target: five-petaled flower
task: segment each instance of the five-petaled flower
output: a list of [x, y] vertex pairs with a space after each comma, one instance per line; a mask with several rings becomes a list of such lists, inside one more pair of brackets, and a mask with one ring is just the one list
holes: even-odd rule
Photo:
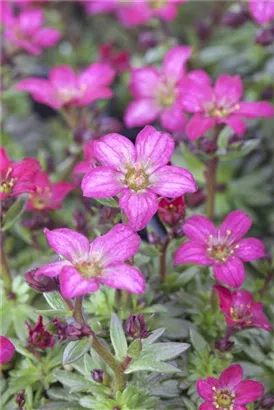
[[192, 51], [191, 47], [181, 46], [176, 46], [168, 51], [164, 59], [162, 70], [160, 71], [153, 67], [149, 67], [134, 69], [132, 71], [130, 88], [134, 101], [130, 102], [125, 113], [125, 122], [128, 127], [142, 126], [155, 121], [158, 117], [163, 128], [169, 131], [183, 131], [186, 121], [181, 104], [179, 100], [180, 84], [185, 74], [186, 68], [186, 61], [190, 58]]
[[2, 200], [10, 196], [17, 196], [23, 193], [30, 193], [35, 192], [35, 185], [33, 181], [35, 175], [40, 169], [40, 165], [38, 161], [32, 158], [26, 158], [18, 162], [14, 162], [9, 159], [4, 148], [2, 146], [0, 149], [0, 175], [1, 179], [0, 192], [0, 199]]
[[259, 240], [255, 238], [241, 239], [250, 228], [252, 224], [251, 218], [243, 212], [237, 210], [228, 214], [218, 230], [209, 219], [203, 216], [193, 216], [189, 218], [183, 226], [183, 231], [190, 240], [182, 244], [175, 254], [175, 264], [190, 263], [201, 265], [212, 265], [216, 279], [227, 284], [232, 287], [240, 287], [244, 281], [245, 275], [244, 265], [242, 261], [246, 262], [258, 259], [264, 257], [265, 253], [263, 243]]
[[44, 15], [40, 9], [27, 9], [20, 12], [17, 16], [13, 14], [10, 3], [5, 0], [2, 5], [2, 20], [4, 27], [4, 37], [17, 49], [22, 49], [33, 55], [40, 55], [44, 48], [47, 48], [55, 45], [60, 40], [61, 34], [58, 30], [48, 27], [44, 27]]
[[251, 293], [245, 290], [237, 290], [234, 292], [230, 292], [229, 289], [219, 285], [215, 285], [215, 289], [217, 292], [220, 302], [220, 307], [225, 316], [226, 321], [228, 326], [242, 329], [252, 327], [256, 327], [264, 329], [270, 332], [271, 328], [270, 322], [267, 317], [263, 311], [263, 304], [259, 302], [254, 302], [253, 298]]
[[209, 377], [204, 380], [200, 378], [197, 382], [197, 391], [201, 398], [206, 401], [200, 405], [199, 410], [247, 410], [246, 405], [255, 401], [263, 395], [264, 389], [262, 384], [256, 381], [250, 380], [243, 380], [243, 371], [241, 366], [235, 363], [221, 373], [219, 380], [213, 377]]
[[274, 18], [274, 4], [273, 0], [249, 0], [249, 9], [252, 17], [255, 21], [257, 23], [261, 25], [262, 24], [268, 23], [270, 20]]
[[3, 336], [0, 336], [0, 364], [3, 364], [9, 362], [12, 358], [15, 352], [15, 348], [12, 342], [7, 338]]
[[46, 172], [41, 171], [36, 174], [33, 179], [33, 182], [36, 188], [34, 193], [30, 194], [27, 206], [27, 210], [36, 210], [41, 211], [59, 209], [62, 207], [62, 202], [66, 196], [75, 186], [71, 183], [63, 181], [52, 184]]
[[128, 225], [118, 224], [107, 233], [97, 238], [91, 244], [86, 237], [81, 234], [66, 228], [52, 230], [44, 229], [49, 244], [63, 259], [44, 266], [36, 271], [36, 276], [43, 275], [51, 277], [59, 276], [61, 293], [66, 298], [72, 298], [78, 296], [97, 291], [101, 284], [114, 288], [123, 289], [136, 294], [145, 292], [145, 281], [140, 271], [135, 267], [123, 262], [129, 259], [138, 251], [140, 244], [140, 238]]
[[241, 102], [243, 91], [243, 84], [240, 76], [232, 76], [225, 74], [221, 75], [216, 81], [214, 88], [211, 85], [211, 80], [207, 73], [201, 70], [196, 70], [188, 75], [182, 82], [181, 93], [179, 98], [184, 110], [194, 114], [186, 126], [185, 131], [190, 140], [195, 140], [203, 135], [217, 124], [225, 124], [231, 127], [237, 135], [243, 135], [246, 130], [246, 125], [242, 117], [253, 118], [262, 117], [271, 118], [274, 114], [274, 108], [270, 103], [261, 101], [255, 102], [245, 101]]
[[65, 65], [56, 67], [50, 71], [48, 80], [33, 77], [22, 80], [16, 85], [16, 89], [30, 93], [34, 100], [49, 106], [55, 109], [59, 109], [66, 106], [85, 106], [100, 99], [111, 98], [112, 92], [109, 87], [115, 75], [115, 71], [107, 64], [103, 63], [94, 63], [84, 70], [81, 74], [77, 75], [71, 67]]
[[159, 132], [151, 126], [146, 126], [137, 136], [135, 145], [127, 138], [119, 134], [109, 134], [99, 140], [94, 141], [94, 157], [103, 165], [92, 169], [83, 177], [82, 186], [84, 196], [95, 198], [105, 198], [120, 194], [119, 206], [126, 213], [130, 226], [137, 231], [143, 229], [158, 210], [158, 195], [170, 198], [176, 198], [187, 192], [195, 192], [197, 188], [192, 174], [185, 169], [175, 166], [166, 165], [169, 161], [174, 149], [174, 142], [170, 134]]

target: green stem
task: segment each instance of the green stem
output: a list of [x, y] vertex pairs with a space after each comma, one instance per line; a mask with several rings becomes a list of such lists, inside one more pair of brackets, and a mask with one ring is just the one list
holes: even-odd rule
[[166, 255], [168, 246], [170, 242], [170, 238], [168, 235], [162, 247], [160, 257], [160, 278], [162, 283], [164, 283], [166, 279]]
[[73, 311], [73, 316], [75, 320], [79, 323], [86, 325], [86, 322], [84, 318], [82, 310], [82, 306], [83, 296], [79, 296], [75, 298], [75, 301]]
[[1, 274], [3, 281], [5, 287], [7, 292], [10, 292], [12, 287], [12, 278], [10, 273], [6, 256], [4, 248], [4, 239], [3, 234], [2, 232], [0, 257], [1, 267]]
[[215, 206], [216, 188], [217, 184], [217, 175], [218, 159], [219, 158], [215, 157], [213, 158], [208, 160], [207, 165], [206, 176], [207, 194], [207, 198], [206, 213], [209, 219], [213, 219], [214, 218]]

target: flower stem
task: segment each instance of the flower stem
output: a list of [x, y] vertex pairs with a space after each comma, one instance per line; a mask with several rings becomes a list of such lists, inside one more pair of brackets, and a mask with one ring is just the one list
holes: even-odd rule
[[0, 251], [1, 273], [2, 279], [7, 292], [8, 292], [11, 290], [12, 284], [12, 278], [10, 273], [6, 256], [4, 248], [4, 241], [3, 232], [2, 234]]
[[168, 235], [163, 245], [162, 246], [160, 257], [160, 278], [162, 283], [164, 283], [166, 280], [166, 259], [167, 249], [170, 242], [170, 238], [169, 235]]
[[82, 305], [83, 297], [81, 296], [79, 296], [75, 298], [75, 301], [73, 311], [73, 316], [75, 320], [79, 323], [86, 325], [86, 322], [83, 315], [82, 309]]
[[207, 196], [206, 213], [209, 219], [213, 219], [214, 217], [215, 208], [216, 186], [217, 169], [218, 163], [218, 159], [219, 158], [216, 157], [209, 159], [207, 163], [206, 178], [207, 192]]

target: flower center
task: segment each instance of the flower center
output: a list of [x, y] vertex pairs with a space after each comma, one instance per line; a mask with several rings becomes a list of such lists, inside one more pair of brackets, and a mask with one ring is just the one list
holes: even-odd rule
[[157, 90], [156, 97], [159, 105], [164, 108], [169, 107], [171, 107], [174, 103], [177, 97], [176, 92], [175, 83], [172, 81], [167, 81], [165, 80], [159, 85]]
[[150, 8], [155, 9], [160, 9], [164, 7], [166, 5], [167, 1], [168, 0], [149, 0], [149, 4]]
[[209, 117], [213, 117], [224, 118], [228, 116], [239, 109], [239, 104], [232, 105], [232, 106], [227, 103], [222, 103], [212, 102], [208, 104], [206, 104], [204, 108], [207, 113]]
[[127, 187], [136, 192], [141, 191], [148, 187], [149, 183], [150, 185], [149, 177], [143, 168], [138, 169], [134, 168], [128, 168], [128, 169], [125, 175], [125, 183]]
[[230, 392], [227, 390], [217, 390], [215, 387], [211, 388], [215, 391], [214, 398], [214, 406], [218, 409], [226, 409], [233, 410], [234, 406], [235, 396], [235, 394]]
[[102, 273], [102, 267], [98, 261], [90, 260], [88, 260], [76, 265], [77, 270], [78, 270], [83, 277], [87, 279], [96, 277], [100, 277]]
[[209, 235], [208, 242], [208, 249], [207, 247], [208, 256], [220, 262], [226, 262], [226, 261], [228, 257], [233, 255], [234, 251], [234, 249], [238, 249], [239, 245], [233, 245], [229, 239], [230, 234], [231, 236], [231, 231], [227, 230], [226, 232], [227, 236], [223, 237], [220, 236], [220, 231], [216, 237], [212, 236], [214, 235]]
[[9, 179], [11, 180], [3, 181], [1, 184], [0, 188], [0, 192], [3, 193], [8, 194], [12, 189], [16, 181], [16, 179], [14, 178]]

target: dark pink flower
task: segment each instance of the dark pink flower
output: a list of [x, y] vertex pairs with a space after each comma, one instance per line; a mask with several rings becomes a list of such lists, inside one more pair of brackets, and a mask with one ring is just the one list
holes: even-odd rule
[[257, 23], [261, 25], [262, 24], [268, 23], [273, 17], [274, 19], [274, 4], [273, 0], [249, 0], [249, 9], [252, 17], [255, 21]]
[[60, 209], [62, 207], [62, 203], [64, 199], [71, 190], [73, 190], [74, 186], [73, 184], [65, 181], [59, 182], [52, 184], [46, 172], [39, 171], [34, 177], [33, 182], [36, 188], [35, 192], [30, 195], [27, 206], [27, 210], [39, 210], [39, 211]]
[[84, 197], [103, 198], [119, 195], [119, 205], [126, 214], [130, 225], [136, 231], [143, 229], [158, 210], [158, 195], [171, 198], [176, 198], [187, 192], [194, 192], [197, 188], [192, 174], [185, 169], [175, 166], [166, 165], [169, 161], [174, 149], [174, 141], [169, 134], [158, 131], [151, 126], [146, 126], [137, 136], [135, 145], [127, 138], [119, 134], [109, 134], [99, 140], [94, 141], [94, 157], [103, 165], [92, 169], [83, 177], [82, 186]]
[[3, 336], [0, 336], [0, 364], [2, 364], [6, 363], [10, 361], [14, 355], [15, 351], [15, 348], [12, 342], [7, 338]]
[[244, 265], [242, 261], [246, 262], [258, 259], [265, 256], [264, 244], [259, 240], [255, 238], [242, 239], [252, 225], [252, 219], [242, 211], [234, 211], [227, 215], [218, 230], [209, 219], [203, 216], [193, 216], [189, 218], [183, 226], [183, 231], [190, 240], [182, 244], [175, 254], [175, 264], [190, 263], [201, 265], [212, 265], [216, 279], [227, 284], [232, 287], [240, 287], [244, 281], [245, 275]]
[[105, 43], [100, 45], [99, 50], [99, 61], [102, 63], [108, 63], [115, 71], [119, 73], [128, 70], [130, 66], [130, 57], [129, 53], [125, 50], [119, 51], [115, 51], [114, 44], [110, 42], [111, 43]]
[[125, 113], [125, 122], [128, 127], [143, 126], [154, 121], [159, 118], [162, 127], [170, 131], [183, 131], [186, 122], [181, 103], [179, 102], [180, 84], [185, 74], [186, 68], [186, 61], [190, 58], [192, 51], [191, 47], [177, 46], [168, 51], [164, 59], [162, 70], [160, 71], [152, 67], [133, 69], [131, 79], [130, 87], [132, 96], [134, 97], [134, 101], [130, 102]]
[[45, 349], [49, 347], [53, 347], [55, 343], [54, 336], [49, 332], [48, 332], [43, 324], [43, 317], [39, 316], [38, 320], [35, 326], [32, 328], [30, 324], [28, 322], [27, 324], [29, 335], [27, 342], [27, 347], [32, 348]]
[[0, 175], [1, 179], [0, 194], [1, 201], [9, 196], [17, 196], [23, 193], [30, 193], [35, 192], [35, 185], [33, 181], [35, 175], [40, 169], [40, 165], [38, 161], [34, 159], [30, 158], [26, 158], [18, 162], [14, 162], [9, 159], [4, 148], [0, 146]]
[[232, 76], [225, 74], [221, 75], [216, 81], [214, 87], [211, 86], [211, 80], [207, 74], [201, 70], [196, 70], [189, 74], [182, 82], [180, 101], [184, 110], [194, 114], [188, 123], [185, 130], [187, 135], [191, 140], [195, 140], [203, 135], [217, 124], [225, 124], [231, 127], [237, 135], [243, 135], [246, 130], [246, 125], [242, 117], [251, 118], [263, 117], [270, 118], [274, 116], [274, 108], [270, 103], [261, 101], [257, 102], [241, 101], [243, 93], [243, 85], [240, 76]]
[[184, 198], [183, 196], [170, 200], [163, 198], [159, 201], [158, 210], [158, 214], [162, 221], [168, 225], [170, 226], [174, 226], [181, 220], [185, 217], [185, 208], [186, 210]]
[[243, 370], [240, 365], [234, 364], [222, 372], [219, 379], [213, 377], [209, 377], [204, 380], [200, 378], [197, 382], [197, 391], [199, 395], [205, 402], [199, 406], [199, 410], [247, 410], [246, 404], [252, 403], [258, 399], [263, 395], [264, 389], [263, 385], [257, 381], [249, 380], [243, 380]]
[[72, 68], [68, 66], [59, 66], [54, 68], [50, 71], [48, 80], [36, 78], [29, 78], [21, 81], [16, 85], [16, 89], [30, 93], [35, 101], [48, 105], [55, 109], [59, 109], [65, 106], [86, 106], [99, 99], [108, 98], [112, 97], [112, 92], [109, 86], [114, 78], [115, 72], [108, 64], [98, 63], [94, 63], [80, 74], [76, 75]]
[[[4, 36], [15, 48], [22, 49], [33, 55], [39, 55], [44, 49], [55, 45], [60, 40], [61, 34], [57, 29], [44, 26], [44, 17], [42, 11], [39, 9], [28, 9], [21, 11], [16, 17], [12, 12], [8, 1], [2, 3], [6, 3], [3, 7], [5, 15], [3, 19], [4, 28]], [[9, 7], [11, 11], [7, 11]]]
[[251, 293], [245, 290], [238, 290], [231, 293], [227, 288], [217, 285], [214, 287], [218, 294], [220, 302], [220, 307], [225, 315], [226, 321], [229, 327], [233, 326], [240, 327], [241, 329], [249, 327], [256, 327], [264, 329], [270, 332], [271, 328], [270, 322], [267, 317], [263, 311], [263, 304], [258, 302], [254, 302], [253, 298]]
[[129, 259], [138, 251], [140, 244], [140, 238], [128, 225], [118, 224], [106, 234], [97, 238], [90, 244], [87, 238], [83, 235], [69, 229], [44, 230], [49, 244], [63, 259], [53, 263], [41, 267], [36, 273], [36, 275], [43, 275], [51, 277], [59, 276], [61, 293], [66, 298], [71, 298], [93, 292], [97, 291], [101, 284], [114, 288], [124, 289], [132, 293], [143, 293], [145, 290], [145, 281], [141, 273], [136, 267], [129, 265], [123, 262]]

